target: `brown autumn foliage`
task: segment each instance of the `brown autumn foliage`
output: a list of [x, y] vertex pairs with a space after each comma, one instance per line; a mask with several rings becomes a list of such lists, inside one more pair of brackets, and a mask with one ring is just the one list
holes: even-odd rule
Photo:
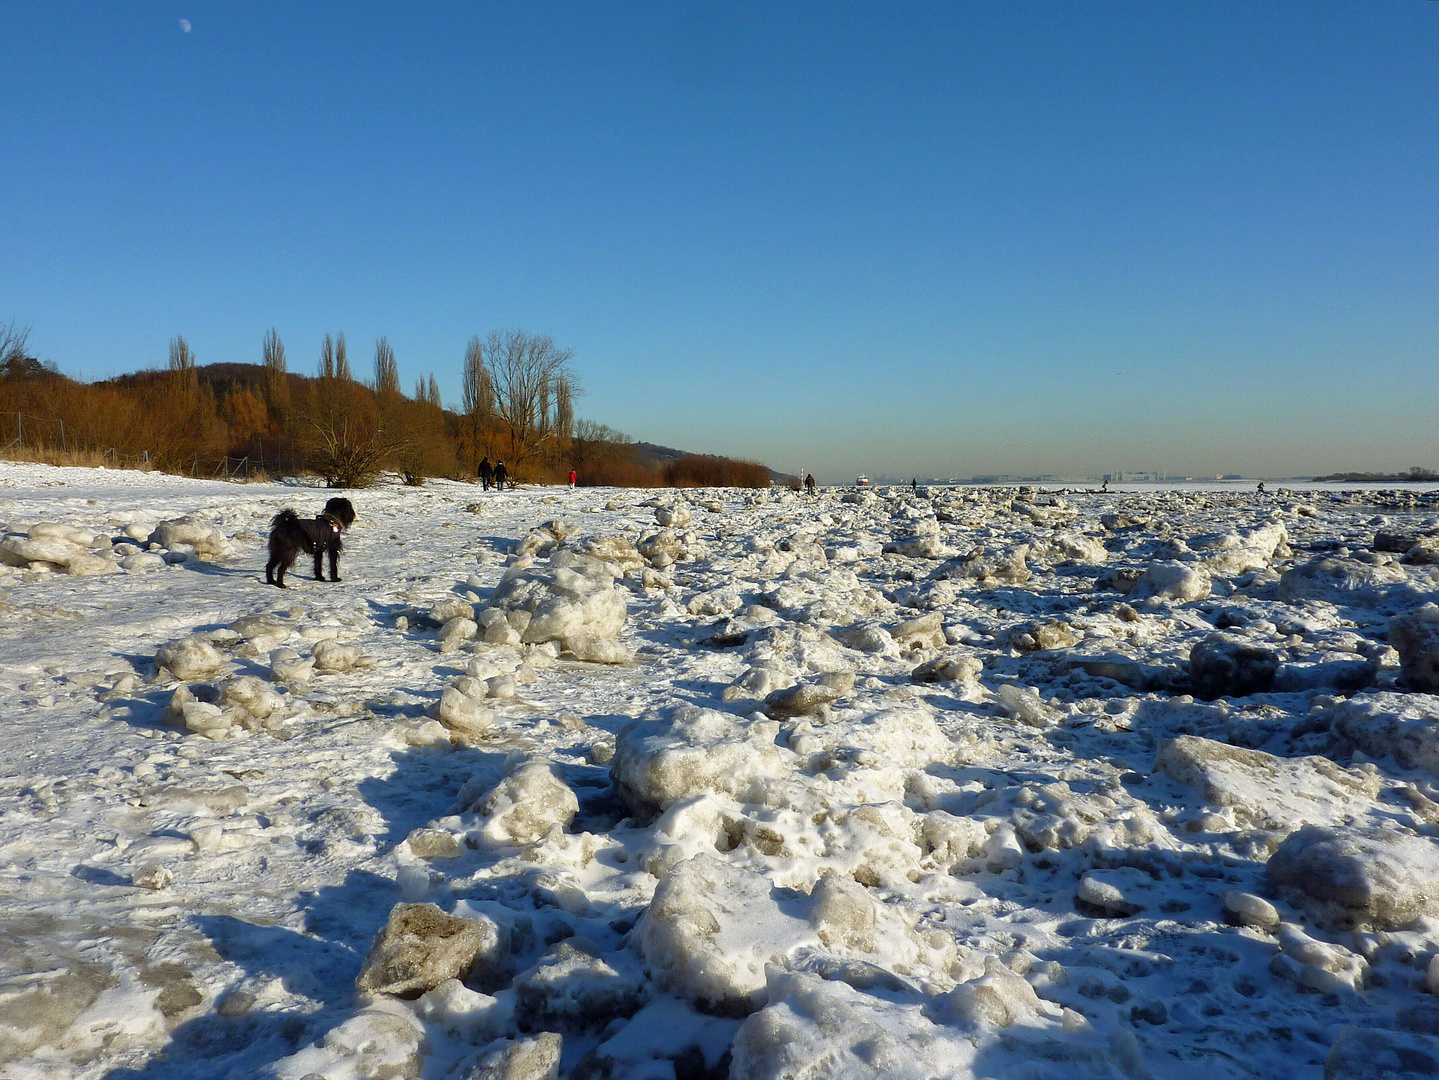
[[[323, 477], [333, 486], [364, 486], [385, 469], [395, 469], [411, 484], [436, 476], [474, 479], [472, 460], [508, 445], [502, 419], [477, 410], [461, 415], [426, 400], [407, 398], [391, 387], [381, 391], [346, 376], [300, 376], [275, 365], [219, 364], [140, 372], [93, 384], [73, 380], [37, 363], [0, 369], [0, 456], [57, 463], [92, 461], [149, 465], [173, 471], [211, 476], [226, 459], [245, 458], [274, 475], [305, 472]], [[656, 469], [643, 464], [629, 438], [602, 425], [582, 421], [520, 462], [506, 461], [514, 480], [529, 483], [563, 483], [573, 467], [582, 486], [768, 486], [768, 472], [762, 465], [694, 454]]]
[[769, 470], [761, 464], [708, 455], [687, 455], [665, 464], [663, 471], [664, 485], [675, 487], [769, 487]]

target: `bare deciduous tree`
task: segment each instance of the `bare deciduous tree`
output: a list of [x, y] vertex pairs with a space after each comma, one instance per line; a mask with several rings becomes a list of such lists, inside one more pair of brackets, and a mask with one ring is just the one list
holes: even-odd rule
[[502, 427], [506, 441], [505, 456], [515, 466], [532, 458], [555, 434], [550, 408], [558, 380], [565, 379], [572, 397], [576, 386], [568, 368], [573, 351], [558, 347], [550, 337], [513, 330], [492, 332], [481, 346], [481, 356], [492, 378], [496, 416]]
[[31, 326], [20, 327], [13, 321], [5, 326], [0, 326], [0, 381], [21, 381], [49, 377], [58, 373], [52, 363], [43, 363], [29, 352], [28, 340], [31, 332]]

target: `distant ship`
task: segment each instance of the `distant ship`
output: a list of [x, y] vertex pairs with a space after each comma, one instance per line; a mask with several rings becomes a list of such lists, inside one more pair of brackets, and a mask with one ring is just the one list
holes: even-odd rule
[[868, 477], [863, 475], [858, 475], [854, 484], [858, 488], [866, 488], [870, 487], [871, 483]]

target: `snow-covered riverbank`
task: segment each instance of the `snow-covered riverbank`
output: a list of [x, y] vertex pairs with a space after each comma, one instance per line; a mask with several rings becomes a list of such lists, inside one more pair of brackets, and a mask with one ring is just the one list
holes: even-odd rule
[[1439, 547], [1432, 501], [1385, 503], [1374, 491], [1025, 493], [1001, 488], [821, 494], [527, 489], [500, 494], [453, 482], [358, 491], [338, 584], [312, 582], [303, 559], [284, 593], [263, 585], [264, 536], [277, 509], [320, 510], [324, 490], [0, 463], [0, 602], [0, 1057], [7, 1077], [544, 1076], [620, 1076], [1360, 1077], [1391, 1061], [1439, 1062], [1439, 1003], [1425, 984], [1439, 944], [1439, 697], [1416, 691], [1438, 662]]

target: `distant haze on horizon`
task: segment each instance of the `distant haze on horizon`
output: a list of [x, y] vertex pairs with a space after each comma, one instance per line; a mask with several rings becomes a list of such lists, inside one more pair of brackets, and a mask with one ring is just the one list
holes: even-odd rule
[[754, 459], [831, 484], [870, 476], [1099, 475], [1116, 469], [1267, 476], [1439, 467], [1439, 3], [766, 5], [232, 5], [209, 0], [177, 6], [54, 3], [0, 8], [0, 47], [8, 82], [0, 129], [12, 166], [0, 172], [0, 323], [31, 324], [34, 351], [87, 381], [164, 363], [170, 337], [183, 333], [201, 362], [258, 362], [263, 332], [277, 327], [295, 372], [313, 374], [324, 334], [345, 331], [356, 375], [368, 375], [376, 336], [389, 336], [406, 387], [433, 370], [448, 405], [458, 403], [464, 342], [495, 328], [522, 326], [575, 350], [580, 414], [654, 443]]

